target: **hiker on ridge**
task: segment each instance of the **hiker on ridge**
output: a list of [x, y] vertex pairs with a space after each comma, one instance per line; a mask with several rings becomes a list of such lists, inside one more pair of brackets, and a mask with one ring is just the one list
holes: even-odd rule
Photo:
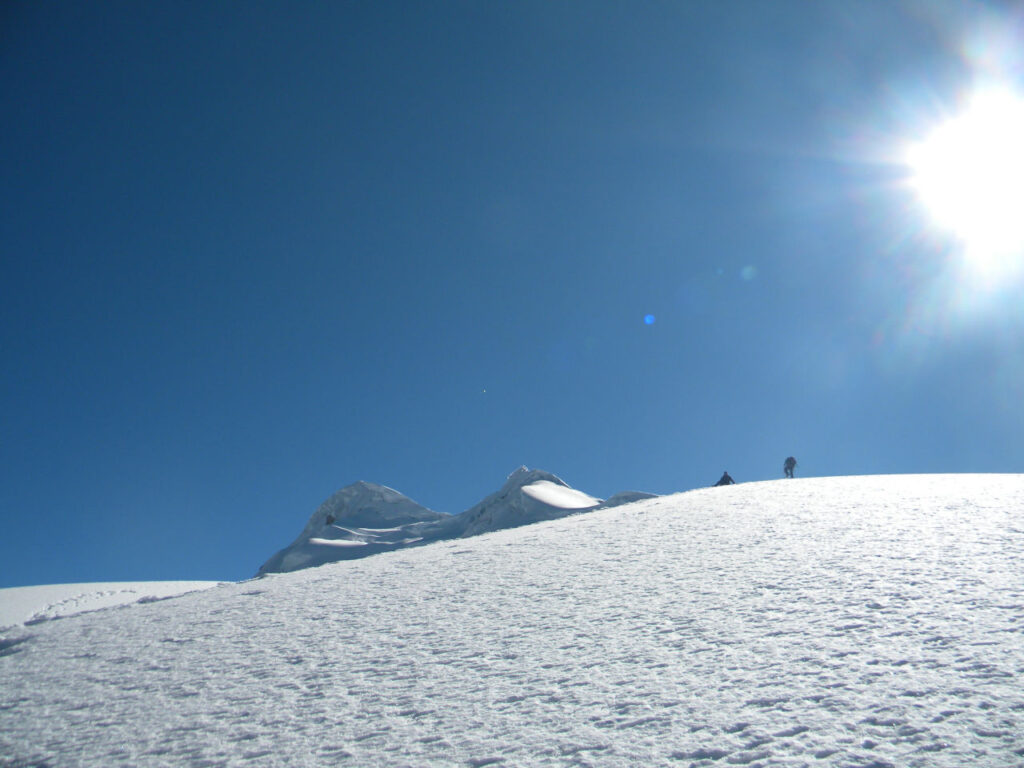
[[797, 464], [796, 458], [790, 456], [785, 459], [784, 465], [784, 469], [785, 477], [790, 478], [794, 478], [794, 469]]
[[719, 480], [714, 487], [723, 486], [736, 483], [726, 470], [724, 471], [722, 476]]

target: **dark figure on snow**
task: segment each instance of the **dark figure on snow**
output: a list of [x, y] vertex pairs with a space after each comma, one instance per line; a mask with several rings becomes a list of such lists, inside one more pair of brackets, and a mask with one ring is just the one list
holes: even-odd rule
[[785, 459], [784, 465], [784, 469], [785, 477], [790, 478], [794, 478], [794, 469], [798, 463], [794, 457], [790, 456]]
[[722, 476], [719, 480], [715, 485], [715, 487], [719, 486], [723, 486], [736, 483], [726, 470]]

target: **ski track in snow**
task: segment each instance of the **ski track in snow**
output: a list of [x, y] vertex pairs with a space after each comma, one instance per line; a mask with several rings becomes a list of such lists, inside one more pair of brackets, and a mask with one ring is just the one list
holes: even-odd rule
[[1024, 475], [810, 479], [706, 489], [515, 529], [220, 587], [153, 604], [136, 604], [26, 627], [0, 638], [0, 756], [0, 765], [274, 766], [637, 766], [1021, 766], [1024, 762], [1024, 562]]

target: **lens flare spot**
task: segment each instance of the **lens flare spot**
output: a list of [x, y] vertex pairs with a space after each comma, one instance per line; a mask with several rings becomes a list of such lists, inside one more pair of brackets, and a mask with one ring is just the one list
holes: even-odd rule
[[655, 316], [652, 314], [648, 314], [644, 316], [644, 323], [647, 325], [653, 325], [656, 320]]
[[995, 282], [1019, 271], [1024, 245], [1024, 98], [1006, 89], [988, 89], [975, 93], [961, 113], [935, 128], [924, 140], [909, 147], [905, 157], [911, 173], [910, 182], [936, 227], [950, 233], [961, 242], [965, 266], [977, 276]]

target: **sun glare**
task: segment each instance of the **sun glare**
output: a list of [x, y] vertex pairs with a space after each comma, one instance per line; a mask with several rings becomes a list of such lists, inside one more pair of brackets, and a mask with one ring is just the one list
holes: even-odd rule
[[965, 265], [980, 277], [996, 282], [1021, 268], [1024, 260], [1024, 99], [1004, 89], [976, 93], [962, 113], [936, 128], [922, 141], [909, 147], [907, 157], [913, 187], [937, 226], [949, 232], [962, 243]]

